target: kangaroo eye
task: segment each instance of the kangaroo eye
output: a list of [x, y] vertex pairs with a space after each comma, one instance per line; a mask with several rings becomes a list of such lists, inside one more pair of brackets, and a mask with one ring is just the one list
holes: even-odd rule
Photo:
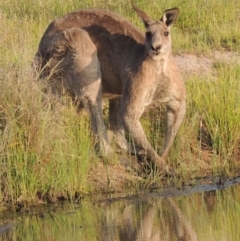
[[152, 33], [150, 32], [146, 32], [146, 38], [148, 38], [148, 39], [152, 37]]
[[164, 31], [164, 36], [166, 36], [166, 38], [169, 34], [170, 33], [166, 31], [165, 33]]

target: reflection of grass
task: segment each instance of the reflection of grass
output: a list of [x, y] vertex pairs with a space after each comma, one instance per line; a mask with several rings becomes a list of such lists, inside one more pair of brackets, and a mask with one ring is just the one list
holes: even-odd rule
[[6, 234], [2, 234], [4, 240], [9, 240], [9, 237], [13, 237], [17, 240], [36, 240], [56, 240], [60, 241], [71, 240], [120, 240], [142, 241], [149, 237], [157, 237], [161, 240], [165, 240], [170, 241], [183, 239], [204, 241], [208, 240], [215, 241], [237, 241], [239, 238], [240, 218], [240, 208], [239, 201], [240, 197], [239, 186], [233, 186], [223, 190], [204, 192], [190, 195], [173, 197], [151, 196], [149, 198], [145, 195], [142, 200], [141, 197], [131, 200], [114, 201], [95, 205], [88, 201], [82, 201], [80, 206], [74, 207], [67, 207], [67, 205], [61, 208], [51, 206], [47, 209], [39, 209], [32, 215], [27, 214], [27, 218], [23, 213], [19, 217], [12, 221], [17, 224], [13, 231]]
[[82, 202], [81, 204], [80, 211], [75, 209], [72, 207], [64, 206], [64, 208], [53, 207], [53, 206], [46, 209], [38, 209], [36, 213], [35, 210], [29, 215], [29, 213], [27, 217], [24, 215], [18, 217], [16, 227], [13, 232], [6, 233], [6, 236], [2, 233], [3, 239], [1, 240], [9, 240], [9, 237], [16, 238], [20, 240], [24, 239], [26, 241], [34, 240], [38, 241], [47, 240], [57, 240], [61, 241], [70, 240], [88, 240], [95, 241], [100, 240], [98, 236], [104, 235], [104, 231], [101, 226], [101, 221], [106, 221], [101, 219], [104, 214], [101, 208], [95, 206], [89, 203]]
[[[69, 100], [55, 100], [41, 92], [42, 84], [35, 82], [30, 72], [30, 66], [40, 38], [50, 21], [56, 17], [78, 8], [93, 7], [101, 7], [116, 11], [130, 19], [143, 30], [142, 22], [132, 10], [130, 1], [68, 1], [63, 4], [56, 0], [44, 1], [19, 1], [7, 0], [1, 3], [0, 78], [0, 180], [2, 184], [0, 191], [0, 199], [19, 201], [24, 200], [33, 201], [38, 190], [40, 195], [48, 193], [50, 200], [54, 199], [54, 193], [65, 196], [88, 191], [87, 175], [94, 158], [93, 145], [90, 135], [88, 117], [77, 115], [74, 108]], [[191, 78], [186, 82], [188, 93], [188, 109], [187, 114], [171, 153], [169, 160], [184, 175], [189, 176], [189, 169], [193, 175], [204, 173], [206, 169], [210, 167], [217, 172], [224, 167], [228, 172], [239, 150], [239, 123], [240, 116], [239, 109], [239, 67], [220, 64], [216, 64], [218, 75], [216, 80], [207, 82], [196, 78]], [[161, 3], [142, 1], [135, 1], [138, 6], [144, 9], [156, 18], [160, 17], [163, 9], [178, 6], [181, 11], [180, 17], [173, 29], [173, 44], [176, 51], [200, 52], [224, 48], [228, 50], [238, 50], [240, 38], [238, 29], [239, 23], [239, 9], [234, 0], [220, 2], [216, 0], [210, 1], [205, 5], [207, 1], [185, 1], [181, 3], [175, 0], [169, 0]], [[150, 112], [142, 121], [149, 139], [159, 153], [163, 142], [163, 135], [162, 114], [158, 110], [158, 114]], [[67, 108], [63, 107], [59, 102], [66, 103]], [[204, 128], [199, 128], [199, 124], [203, 124]]]
[[204, 240], [233, 240], [231, 241], [239, 240], [239, 227], [240, 217], [239, 213], [240, 209], [239, 200], [239, 186], [233, 186], [225, 190], [220, 191], [216, 191], [207, 192], [184, 198], [184, 201], [180, 196], [178, 199], [179, 207], [181, 204], [181, 209], [186, 219], [190, 222], [194, 229], [197, 235], [199, 241]]

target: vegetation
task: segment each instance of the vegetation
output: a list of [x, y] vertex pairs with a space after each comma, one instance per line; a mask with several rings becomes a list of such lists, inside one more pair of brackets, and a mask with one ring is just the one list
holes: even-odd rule
[[[53, 97], [42, 91], [47, 83], [39, 83], [32, 74], [31, 63], [37, 49], [38, 43], [47, 26], [51, 20], [66, 13], [80, 8], [99, 7], [112, 10], [125, 16], [142, 29], [143, 25], [137, 16], [131, 8], [131, 1], [69, 0], [70, 1], [53, 0], [45, 1], [41, 0], [31, 1], [22, 0], [16, 1], [6, 0], [0, 4], [1, 33], [0, 46], [0, 198], [1, 205], [10, 208], [17, 203], [23, 202], [30, 204], [44, 196], [45, 200], [53, 201], [56, 195], [72, 198], [77, 195], [91, 192], [91, 187], [88, 181], [88, 174], [93, 165], [97, 165], [100, 161], [94, 150], [94, 142], [89, 129], [89, 120], [87, 115], [76, 113], [76, 108], [68, 97], [60, 99]], [[171, 153], [169, 163], [174, 166], [179, 173], [183, 181], [190, 177], [205, 175], [210, 172], [217, 174], [235, 175], [237, 162], [240, 154], [240, 102], [239, 98], [240, 88], [240, 66], [223, 63], [215, 63], [216, 74], [215, 79], [191, 76], [186, 79], [187, 93], [187, 114]], [[237, 0], [187, 1], [183, 0], [151, 1], [135, 0], [137, 5], [159, 19], [164, 9], [177, 6], [181, 10], [179, 19], [173, 28], [173, 48], [176, 53], [187, 52], [196, 54], [203, 53], [207, 54], [213, 50], [228, 51], [240, 51], [240, 4]], [[162, 111], [154, 110], [145, 115], [143, 122], [146, 132], [156, 149], [160, 152], [163, 141]]]

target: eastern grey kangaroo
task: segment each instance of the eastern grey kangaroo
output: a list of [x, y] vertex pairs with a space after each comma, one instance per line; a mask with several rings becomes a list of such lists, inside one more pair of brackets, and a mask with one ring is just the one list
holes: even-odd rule
[[[52, 77], [81, 101], [90, 114], [91, 126], [93, 132], [99, 139], [101, 155], [108, 156], [113, 152], [108, 139], [106, 128], [104, 124], [102, 110], [102, 98], [109, 98], [109, 128], [117, 146], [125, 151], [129, 151], [129, 145], [126, 141], [124, 131], [130, 133], [137, 153], [144, 155], [153, 165], [160, 169], [165, 168], [165, 162], [176, 134], [183, 119], [186, 107], [185, 98], [185, 87], [178, 67], [172, 54], [172, 45], [170, 27], [177, 19], [179, 12], [178, 8], [167, 9], [159, 20], [155, 21], [144, 12], [137, 7], [132, 6], [144, 23], [146, 30], [145, 36], [139, 29], [122, 16], [109, 11], [94, 9], [81, 10], [70, 13], [51, 22], [41, 39], [35, 58], [35, 62], [39, 72], [52, 73]], [[153, 101], [161, 102], [166, 104], [166, 130], [165, 143], [160, 157], [148, 141], [141, 125], [140, 118], [145, 108]]]

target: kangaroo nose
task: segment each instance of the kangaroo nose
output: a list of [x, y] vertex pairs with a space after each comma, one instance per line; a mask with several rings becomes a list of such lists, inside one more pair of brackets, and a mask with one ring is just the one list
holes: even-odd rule
[[161, 49], [161, 45], [156, 45], [158, 46], [151, 45], [151, 49], [157, 53], [155, 54], [159, 54], [159, 53]]
[[159, 53], [161, 49], [162, 46], [160, 45], [159, 44], [156, 48], [156, 52]]

